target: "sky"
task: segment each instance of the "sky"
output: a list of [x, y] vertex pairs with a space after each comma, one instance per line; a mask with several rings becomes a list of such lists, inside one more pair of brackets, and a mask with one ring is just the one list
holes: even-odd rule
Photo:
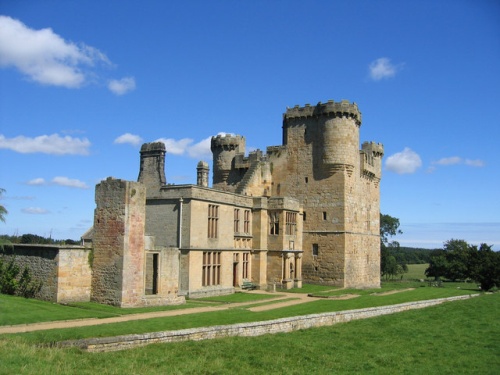
[[246, 136], [247, 152], [282, 144], [282, 116], [287, 107], [344, 99], [357, 103], [363, 115], [359, 142], [372, 141], [383, 143], [385, 151], [381, 187], [381, 212], [398, 218], [403, 234], [394, 237], [402, 246], [440, 248], [449, 239], [463, 239], [472, 244], [488, 243], [500, 251], [500, 2], [495, 0], [322, 1], [266, 0], [240, 1], [151, 1], [0, 0], [0, 188], [5, 189], [0, 202], [8, 211], [5, 224], [0, 222], [0, 234], [16, 235], [31, 233], [58, 239], [78, 239], [93, 223], [95, 185], [107, 176], [136, 181], [139, 170], [139, 151], [142, 143], [160, 140], [166, 143], [166, 182], [185, 185], [196, 182], [196, 164], [203, 159], [211, 164], [210, 137], [224, 132]]

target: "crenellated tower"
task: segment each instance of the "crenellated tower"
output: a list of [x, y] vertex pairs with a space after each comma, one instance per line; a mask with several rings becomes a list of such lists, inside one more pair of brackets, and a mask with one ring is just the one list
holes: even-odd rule
[[272, 166], [273, 195], [289, 196], [300, 200], [304, 210], [303, 241], [304, 253], [303, 272], [304, 280], [347, 287], [378, 287], [380, 283], [379, 269], [380, 265], [379, 246], [379, 186], [383, 145], [374, 142], [365, 143], [361, 151], [359, 137], [362, 115], [357, 105], [346, 100], [338, 102], [331, 100], [323, 104], [289, 107], [283, 115], [283, 143], [285, 149], [278, 149], [267, 155]]
[[211, 138], [211, 150], [213, 154], [213, 186], [219, 188], [223, 189], [235, 183], [230, 177], [231, 172], [234, 171], [234, 160], [237, 154], [245, 154], [245, 138], [241, 136], [227, 134], [223, 136], [219, 135]]
[[283, 143], [295, 147], [298, 142], [314, 143], [315, 150], [313, 155], [315, 166], [321, 168], [321, 173], [319, 169], [315, 172], [330, 175], [335, 172], [345, 170], [351, 174], [358, 162], [359, 133], [362, 117], [357, 105], [346, 100], [339, 102], [330, 100], [326, 103], [318, 103], [315, 107], [307, 104], [303, 107], [297, 105], [292, 108], [288, 108], [283, 117]]

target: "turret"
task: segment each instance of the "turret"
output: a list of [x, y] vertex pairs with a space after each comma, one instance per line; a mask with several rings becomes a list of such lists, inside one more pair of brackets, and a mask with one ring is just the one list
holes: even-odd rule
[[362, 146], [360, 161], [360, 168], [363, 175], [370, 177], [381, 178], [382, 160], [384, 153], [384, 149], [382, 143], [368, 142], [364, 142]]
[[233, 165], [235, 156], [238, 154], [244, 154], [245, 150], [245, 138], [238, 135], [231, 135], [227, 134], [224, 136], [219, 135], [211, 138], [211, 150], [213, 154], [213, 184], [222, 183], [226, 182]]
[[142, 145], [140, 152], [140, 169], [138, 181], [143, 183], [148, 188], [148, 196], [150, 191], [160, 190], [161, 186], [166, 185], [165, 170], [165, 160], [166, 148], [164, 142], [154, 142], [152, 143], [146, 143]]
[[197, 185], [200, 186], [204, 187], [208, 187], [208, 183], [209, 169], [208, 163], [203, 161], [200, 161], [197, 166]]

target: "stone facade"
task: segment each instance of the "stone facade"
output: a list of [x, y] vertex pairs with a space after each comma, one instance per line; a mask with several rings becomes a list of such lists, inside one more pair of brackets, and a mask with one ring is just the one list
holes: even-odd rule
[[[93, 250], [90, 300], [125, 307], [184, 303], [184, 295], [192, 298], [231, 293], [242, 287], [289, 289], [302, 286], [302, 281], [359, 288], [380, 287], [379, 189], [383, 148], [381, 144], [366, 141], [359, 150], [359, 131], [362, 116], [355, 103], [330, 101], [311, 106], [289, 108], [283, 115], [283, 145], [267, 147], [266, 153], [256, 150], [245, 156], [245, 137], [231, 135], [212, 137], [211, 148], [213, 155], [213, 185], [208, 187], [209, 169], [207, 162], [197, 163], [197, 185], [168, 185], [165, 176], [165, 144], [158, 142], [143, 144], [140, 153], [140, 168], [137, 182], [108, 178], [97, 185], [95, 193], [96, 205], [93, 228], [85, 233], [84, 240]], [[74, 272], [59, 267], [58, 281], [68, 295], [74, 294], [71, 276]], [[62, 262], [86, 274], [75, 255]], [[84, 296], [88, 297], [87, 288], [78, 286]], [[48, 280], [47, 288], [54, 283]]]
[[283, 117], [283, 145], [268, 147], [265, 155], [258, 149], [245, 158], [245, 139], [239, 136], [220, 136], [212, 138], [211, 148], [214, 154], [214, 167], [213, 188], [251, 196], [292, 197], [303, 207], [303, 248], [303, 281], [359, 288], [376, 287], [380, 286], [380, 243], [379, 234], [381, 161], [383, 154], [383, 145], [366, 141], [359, 150], [359, 130], [361, 123], [361, 114], [357, 106], [346, 101], [336, 102], [330, 101], [312, 106], [288, 108]]

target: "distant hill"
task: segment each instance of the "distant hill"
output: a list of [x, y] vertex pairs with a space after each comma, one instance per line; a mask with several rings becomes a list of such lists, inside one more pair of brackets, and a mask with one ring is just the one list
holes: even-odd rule
[[402, 247], [398, 248], [391, 248], [391, 254], [396, 257], [397, 263], [412, 264], [418, 264], [429, 263], [431, 254], [435, 249], [416, 248], [408, 247]]

